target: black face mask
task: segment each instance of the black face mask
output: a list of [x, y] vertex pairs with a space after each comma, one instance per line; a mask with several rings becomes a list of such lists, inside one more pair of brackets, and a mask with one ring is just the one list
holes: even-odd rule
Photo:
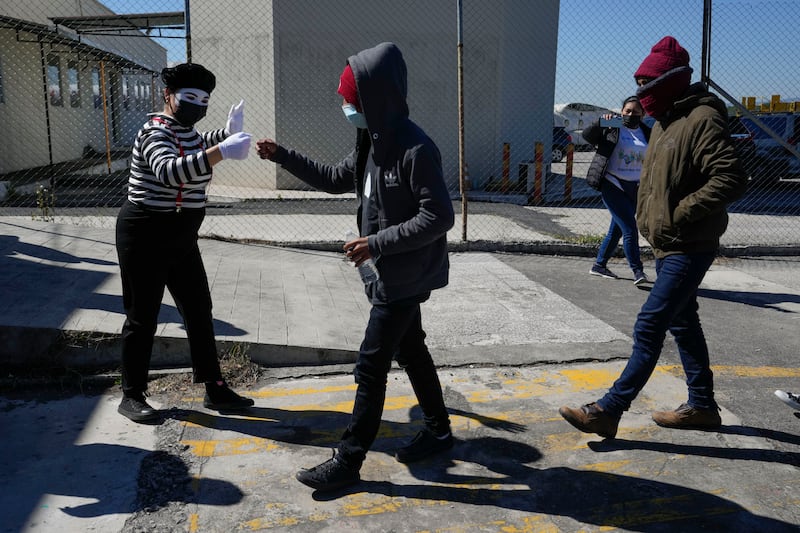
[[208, 107], [188, 102], [175, 99], [176, 107], [174, 113], [174, 117], [182, 126], [190, 127], [203, 118], [206, 114]]
[[622, 115], [622, 122], [624, 126], [630, 129], [634, 129], [639, 127], [641, 119], [641, 115]]

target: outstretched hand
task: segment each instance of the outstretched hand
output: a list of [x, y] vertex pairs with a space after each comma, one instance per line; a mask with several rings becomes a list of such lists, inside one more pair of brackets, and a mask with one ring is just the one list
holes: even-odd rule
[[223, 159], [231, 159], [242, 160], [247, 158], [250, 148], [252, 135], [244, 132], [239, 132], [231, 135], [218, 144], [219, 151]]
[[265, 139], [261, 139], [256, 142], [256, 147], [259, 155], [261, 159], [267, 159], [273, 162], [278, 147], [277, 143], [271, 139]]

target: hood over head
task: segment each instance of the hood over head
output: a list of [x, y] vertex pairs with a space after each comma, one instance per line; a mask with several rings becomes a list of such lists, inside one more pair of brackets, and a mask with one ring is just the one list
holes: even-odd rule
[[384, 42], [372, 48], [363, 50], [349, 57], [348, 61], [353, 73], [362, 110], [366, 118], [371, 138], [377, 152], [381, 152], [380, 145], [385, 141], [384, 137], [389, 136], [399, 123], [408, 118], [409, 112], [406, 100], [407, 96], [407, 67], [400, 50], [394, 43]]

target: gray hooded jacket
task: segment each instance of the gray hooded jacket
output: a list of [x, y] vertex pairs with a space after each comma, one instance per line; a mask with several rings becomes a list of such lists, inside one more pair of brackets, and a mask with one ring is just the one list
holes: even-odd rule
[[[352, 56], [348, 60], [355, 78], [362, 110], [368, 123], [368, 130], [358, 129], [356, 148], [335, 166], [317, 163], [294, 151], [279, 147], [274, 160], [284, 168], [313, 187], [331, 193], [357, 192], [358, 204], [357, 220], [362, 235], [368, 236], [369, 248], [380, 274], [380, 279], [366, 288], [372, 303], [387, 303], [409, 299], [424, 300], [432, 290], [445, 286], [448, 282], [449, 263], [447, 253], [446, 233], [454, 224], [453, 207], [443, 176], [439, 149], [423, 130], [408, 118], [406, 65], [399, 49], [393, 43], [383, 43]], [[367, 179], [371, 182], [366, 188], [371, 193], [367, 199], [364, 193]]]

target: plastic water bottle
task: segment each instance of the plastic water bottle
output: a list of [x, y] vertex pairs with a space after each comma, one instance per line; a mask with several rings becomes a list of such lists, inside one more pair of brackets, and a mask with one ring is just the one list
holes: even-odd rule
[[[357, 267], [362, 280], [366, 284], [377, 281], [380, 277], [379, 272], [372, 258], [369, 258]], [[345, 243], [354, 240], [358, 237], [352, 230], [347, 230], [345, 237]]]

